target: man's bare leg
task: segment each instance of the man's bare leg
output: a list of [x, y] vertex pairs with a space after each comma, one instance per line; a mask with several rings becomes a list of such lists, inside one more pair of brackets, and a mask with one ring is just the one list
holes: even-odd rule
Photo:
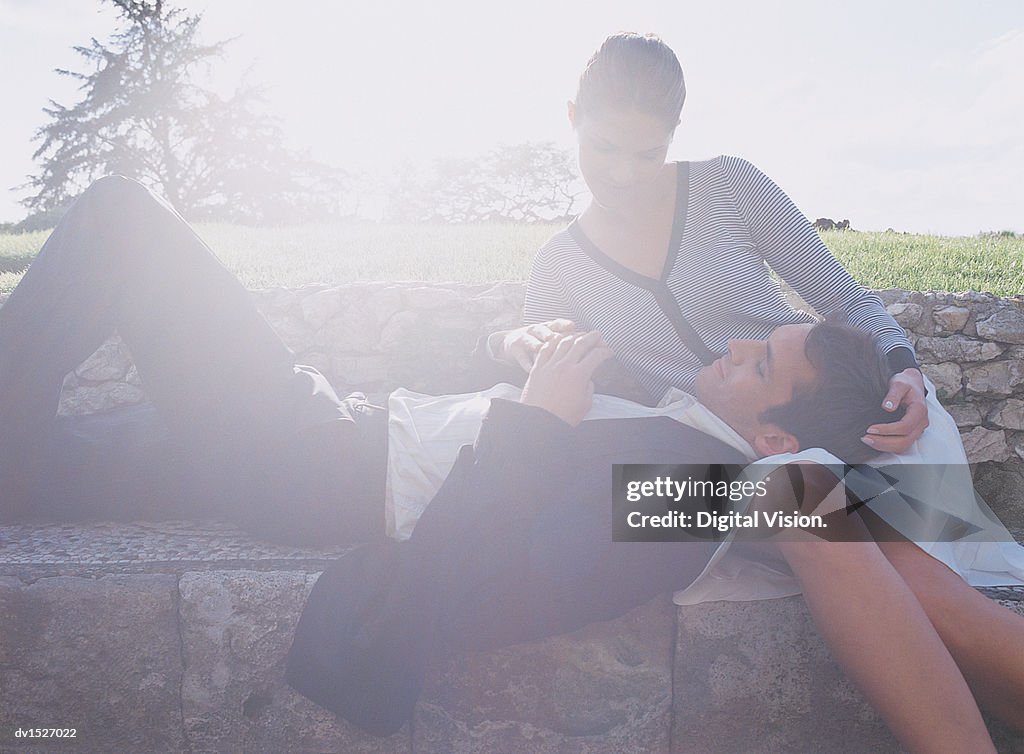
[[1024, 617], [1002, 607], [967, 584], [961, 577], [911, 542], [879, 542], [880, 549], [910, 588], [965, 677], [982, 707], [1015, 730], [1024, 733]]

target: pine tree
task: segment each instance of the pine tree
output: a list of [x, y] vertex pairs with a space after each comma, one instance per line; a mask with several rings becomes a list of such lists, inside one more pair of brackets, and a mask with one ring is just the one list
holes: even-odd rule
[[79, 81], [82, 98], [69, 108], [52, 100], [44, 111], [51, 120], [35, 133], [41, 144], [34, 155], [42, 170], [25, 184], [37, 192], [23, 202], [34, 214], [63, 207], [97, 177], [115, 172], [137, 179], [160, 192], [189, 219], [287, 222], [337, 212], [346, 174], [290, 152], [283, 146], [280, 123], [267, 112], [259, 89], [243, 84], [230, 97], [222, 97], [196, 82], [223, 53], [227, 42], [201, 44], [197, 32], [202, 17], [164, 4], [163, 0], [108, 0], [118, 8], [122, 25], [105, 44], [93, 38], [88, 45], [73, 48], [86, 61], [86, 72], [57, 69], [57, 73]]

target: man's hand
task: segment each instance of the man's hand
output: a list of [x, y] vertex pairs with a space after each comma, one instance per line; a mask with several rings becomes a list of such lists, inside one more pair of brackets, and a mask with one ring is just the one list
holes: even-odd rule
[[540, 348], [525, 385], [521, 399], [522, 403], [543, 408], [572, 426], [579, 424], [590, 409], [594, 387], [592, 379], [595, 369], [614, 354], [604, 343], [599, 332], [576, 335], [558, 335], [546, 341]]
[[558, 319], [521, 327], [513, 330], [497, 332], [490, 336], [489, 344], [495, 359], [520, 366], [524, 371], [529, 372], [541, 348], [544, 344], [561, 336], [575, 332], [575, 324], [568, 319]]
[[900, 406], [905, 406], [906, 412], [902, 419], [893, 423], [872, 425], [867, 429], [868, 434], [860, 439], [869, 446], [882, 452], [899, 453], [905, 452], [921, 435], [929, 423], [927, 406], [925, 400], [925, 389], [921, 372], [915, 368], [909, 368], [892, 377], [889, 384], [889, 390], [883, 402], [883, 408], [887, 411], [895, 411]]

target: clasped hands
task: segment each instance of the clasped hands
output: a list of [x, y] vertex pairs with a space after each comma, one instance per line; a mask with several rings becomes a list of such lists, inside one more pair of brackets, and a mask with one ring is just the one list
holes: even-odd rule
[[599, 332], [576, 333], [549, 331], [543, 334], [544, 340], [538, 340], [521, 399], [521, 403], [542, 408], [572, 426], [579, 424], [591, 408], [594, 390], [593, 375], [599, 365], [615, 354], [606, 346]]
[[[492, 353], [498, 360], [517, 365], [530, 373], [522, 402], [543, 407], [571, 424], [580, 422], [591, 406], [593, 391], [593, 374], [598, 365], [614, 355], [596, 332], [576, 334], [574, 322], [566, 319], [557, 319], [492, 334], [490, 344]], [[903, 406], [906, 410], [904, 416], [897, 422], [871, 425], [862, 441], [880, 452], [903, 453], [922, 435], [929, 423], [923, 378], [919, 369], [909, 368], [890, 378], [889, 390], [883, 401], [883, 409], [892, 412]], [[548, 354], [540, 365], [541, 355], [546, 349]]]

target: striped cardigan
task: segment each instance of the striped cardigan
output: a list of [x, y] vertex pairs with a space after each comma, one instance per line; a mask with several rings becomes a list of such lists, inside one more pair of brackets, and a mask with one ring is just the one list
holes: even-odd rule
[[770, 268], [822, 316], [842, 308], [852, 325], [875, 335], [895, 372], [916, 364], [912, 348], [902, 329], [885, 310], [879, 298], [856, 283], [831, 254], [809, 222], [773, 181], [744, 159], [722, 156], [710, 160], [678, 164], [677, 210], [665, 267], [660, 280], [639, 275], [606, 256], [587, 238], [576, 221], [550, 239], [537, 254], [532, 264], [524, 308], [524, 325], [561, 317], [573, 320], [580, 329], [599, 330], [622, 364], [656, 400], [671, 386], [690, 391], [699, 368], [726, 352], [728, 339], [765, 339], [779, 325], [809, 322], [811, 317], [788, 306]]

